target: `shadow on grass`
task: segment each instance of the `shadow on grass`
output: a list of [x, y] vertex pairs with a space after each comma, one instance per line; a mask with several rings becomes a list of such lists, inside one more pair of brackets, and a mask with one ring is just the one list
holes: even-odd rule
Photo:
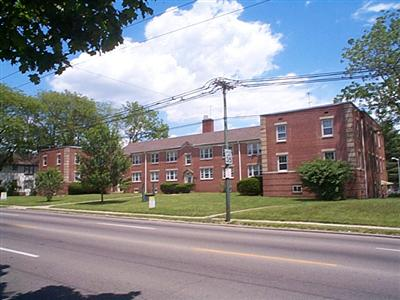
[[126, 199], [122, 200], [104, 200], [102, 203], [101, 200], [95, 201], [81, 202], [78, 204], [76, 205], [99, 205], [116, 204], [120, 204], [125, 203], [131, 201], [131, 199]]
[[311, 199], [306, 198], [308, 199], [298, 198], [300, 199], [294, 199], [294, 201], [299, 202], [313, 202], [324, 203], [337, 202], [346, 201], [350, 199], [343, 199], [329, 200], [313, 199], [309, 198]]

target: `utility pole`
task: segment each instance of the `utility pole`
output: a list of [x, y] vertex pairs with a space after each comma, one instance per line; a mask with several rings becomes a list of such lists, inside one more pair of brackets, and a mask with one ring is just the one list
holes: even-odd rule
[[[228, 134], [227, 114], [226, 91], [234, 88], [235, 86], [229, 83], [223, 79], [218, 79], [213, 83], [217, 86], [221, 86], [223, 95], [224, 117], [224, 143], [225, 165], [225, 183], [226, 205], [226, 216], [225, 221], [229, 223], [231, 219], [230, 196], [231, 185], [230, 182], [230, 167], [232, 164], [232, 153], [229, 147], [228, 139], [227, 132]], [[228, 171], [229, 168], [229, 173]]]

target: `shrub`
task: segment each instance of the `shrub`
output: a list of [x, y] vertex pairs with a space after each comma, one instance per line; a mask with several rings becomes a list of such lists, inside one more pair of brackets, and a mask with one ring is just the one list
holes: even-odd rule
[[309, 188], [314, 193], [315, 193], [318, 199], [327, 200], [334, 200], [344, 197], [344, 184], [350, 179], [351, 173], [351, 168], [345, 161], [324, 160], [318, 159], [303, 164], [298, 169], [303, 185]]
[[175, 183], [164, 183], [160, 185], [160, 187], [161, 191], [165, 194], [175, 194], [176, 192], [176, 186], [179, 184]]
[[99, 191], [94, 188], [83, 184], [78, 182], [73, 182], [75, 183], [71, 183], [68, 187], [68, 194], [71, 195], [90, 194], [98, 193]]
[[400, 198], [400, 192], [394, 192], [392, 193], [391, 193], [387, 196], [390, 198]]
[[186, 183], [182, 184], [178, 184], [176, 187], [176, 193], [190, 193], [191, 189], [192, 190], [194, 186], [194, 184], [189, 183]]
[[254, 177], [250, 178], [248, 178], [241, 180], [237, 183], [237, 188], [238, 192], [242, 195], [260, 195], [261, 193], [261, 184], [259, 179]]
[[161, 191], [166, 194], [171, 194], [186, 193], [190, 193], [194, 186], [194, 184], [190, 183], [179, 184], [177, 183], [164, 183], [160, 185], [160, 187]]
[[61, 173], [56, 169], [51, 168], [46, 171], [42, 171], [38, 173], [37, 172], [36, 183], [36, 187], [38, 191], [42, 194], [46, 196], [48, 202], [49, 201], [50, 201], [55, 193], [62, 187], [63, 181], [63, 177]]

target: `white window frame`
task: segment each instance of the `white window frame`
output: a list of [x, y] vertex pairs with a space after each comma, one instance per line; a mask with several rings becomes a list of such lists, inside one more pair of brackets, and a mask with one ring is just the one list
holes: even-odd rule
[[[160, 174], [159, 170], [152, 170], [148, 173], [150, 173], [150, 182], [159, 182], [159, 172]], [[155, 177], [154, 174], [157, 174]]]
[[[278, 153], [277, 155], [276, 153], [277, 159], [277, 168], [278, 172], [288, 172], [289, 168], [288, 161], [289, 163], [288, 154], [289, 153]], [[280, 161], [280, 157], [286, 157], [286, 162], [282, 162], [282, 163]], [[285, 164], [286, 164], [286, 169], [281, 169], [281, 164]]]
[[61, 153], [57, 153], [56, 158], [56, 165], [58, 166], [62, 165], [61, 164], [62, 157], [61, 159]]
[[[165, 171], [166, 181], [170, 182], [173, 181], [178, 181], [178, 170], [176, 169], [168, 169]], [[173, 174], [175, 174], [174, 176], [170, 176]]]
[[[232, 165], [227, 168], [231, 169], [231, 177], [228, 178], [230, 179], [234, 179], [234, 166]], [[225, 169], [226, 169], [224, 165], [222, 168], [222, 179], [226, 179], [225, 174]]]
[[[213, 167], [201, 167], [200, 170], [200, 180], [213, 180]], [[208, 173], [207, 171], [208, 169]]]
[[167, 151], [166, 154], [166, 161], [169, 163], [176, 162], [178, 157], [178, 152], [175, 150], [171, 151]]
[[132, 165], [141, 165], [141, 160], [142, 162], [141, 155], [141, 154], [132, 154]]
[[191, 165], [192, 163], [192, 154], [190, 153], [185, 153], [184, 156], [185, 161], [185, 165]]
[[213, 148], [211, 147], [203, 147], [201, 148], [200, 149], [200, 160], [209, 160], [213, 159]]
[[[276, 129], [276, 142], [286, 142], [287, 140], [287, 123], [285, 122], [281, 122], [283, 123], [276, 123], [274, 124]], [[284, 129], [284, 138], [280, 137], [279, 138], [279, 134], [283, 132], [280, 132], [279, 129], [281, 127], [285, 128]]]
[[302, 194], [303, 192], [303, 188], [301, 184], [294, 184], [296, 185], [292, 185], [292, 193], [295, 194]]
[[43, 155], [42, 158], [42, 166], [47, 166], [48, 164], [48, 156], [47, 155]]
[[151, 164], [158, 164], [159, 162], [159, 152], [153, 152], [155, 153], [151, 153], [150, 156], [150, 160]]
[[74, 182], [80, 182], [81, 180], [81, 175], [79, 171], [75, 171], [74, 174]]
[[[323, 138], [328, 137], [333, 137], [334, 133], [334, 117], [332, 116], [328, 116], [326, 117], [321, 117], [320, 119], [321, 131], [321, 135]], [[324, 124], [325, 121], [330, 121], [331, 123], [331, 127], [325, 127]], [[332, 132], [333, 133], [327, 134], [325, 134], [325, 130], [326, 128], [330, 128]]]
[[141, 173], [143, 172], [132, 172], [131, 178], [133, 183], [141, 182]]
[[324, 149], [323, 151], [322, 149], [322, 154], [323, 160], [327, 160], [331, 158], [327, 158], [327, 154], [329, 153], [333, 153], [333, 159], [331, 160], [336, 160], [336, 150], [334, 149]]
[[251, 143], [247, 143], [247, 155], [250, 156], [257, 155], [261, 155], [261, 146], [259, 142], [255, 142]]
[[[247, 175], [249, 178], [252, 177], [258, 177], [262, 175], [261, 165], [259, 164], [249, 164], [251, 165], [247, 165]], [[258, 172], [258, 176], [257, 174]]]

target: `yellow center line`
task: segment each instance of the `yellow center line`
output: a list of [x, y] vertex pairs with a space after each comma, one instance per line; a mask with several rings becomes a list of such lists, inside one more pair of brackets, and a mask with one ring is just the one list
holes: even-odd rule
[[195, 251], [211, 253], [224, 255], [228, 255], [244, 257], [255, 258], [269, 260], [281, 261], [291, 263], [308, 264], [312, 265], [316, 265], [330, 267], [337, 267], [337, 264], [329, 263], [318, 261], [307, 260], [290, 258], [275, 256], [270, 256], [254, 254], [250, 253], [236, 252], [219, 250], [215, 249], [201, 248], [191, 248]]

